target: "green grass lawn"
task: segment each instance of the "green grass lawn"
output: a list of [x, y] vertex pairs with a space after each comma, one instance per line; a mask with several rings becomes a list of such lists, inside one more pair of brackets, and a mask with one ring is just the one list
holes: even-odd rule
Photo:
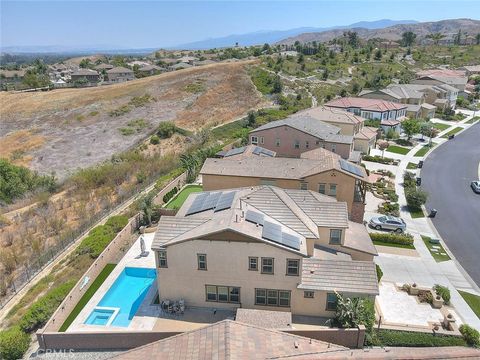
[[432, 123], [433, 127], [438, 130], [443, 131], [450, 127], [452, 125], [440, 123]]
[[65, 332], [78, 315], [108, 276], [113, 270], [117, 264], [107, 264], [90, 286], [88, 288], [75, 307], [66, 319], [62, 325], [59, 330], [61, 332]]
[[476, 116], [471, 119], [465, 122], [465, 123], [470, 124], [472, 124], [480, 120], [480, 116]]
[[[425, 244], [429, 250], [433, 258], [438, 262], [446, 261], [450, 260], [450, 258], [446, 252], [441, 244], [434, 244], [430, 243], [430, 237], [425, 236], [421, 235], [421, 237]], [[437, 246], [438, 247], [437, 252], [432, 251], [434, 250], [433, 246]], [[447, 255], [442, 255], [442, 253], [446, 254]]]
[[425, 216], [422, 210], [414, 211], [413, 211], [409, 209], [408, 209], [412, 218], [421, 218], [425, 217]]
[[460, 291], [459, 289], [459, 293], [475, 313], [476, 314], [479, 319], [480, 317], [480, 296], [468, 293], [469, 292]]
[[372, 240], [373, 244], [375, 245], [392, 247], [408, 249], [415, 249], [414, 245], [399, 244], [387, 242], [385, 242], [377, 240]]
[[462, 130], [464, 129], [461, 127], [455, 127], [455, 128], [451, 130], [442, 136], [442, 138], [448, 138], [449, 135], [452, 135], [457, 133]]
[[425, 155], [429, 150], [433, 148], [436, 144], [432, 142], [431, 146], [427, 145], [429, 144], [423, 146], [423, 147], [414, 154], [415, 157], [421, 157]]
[[375, 330], [376, 338], [374, 345], [380, 346], [403, 347], [428, 347], [451, 346], [466, 346], [465, 340], [462, 337], [446, 335], [416, 332], [412, 332], [396, 330], [379, 329], [381, 330]]
[[200, 192], [203, 190], [202, 186], [198, 185], [187, 185], [169, 202], [168, 203], [165, 207], [169, 209], [176, 209], [180, 208], [183, 204], [184, 202], [190, 194], [196, 192]]
[[411, 169], [417, 169], [418, 167], [416, 163], [409, 162], [407, 165], [407, 169], [413, 170]]
[[411, 149], [399, 146], [394, 145], [390, 145], [386, 150], [386, 151], [390, 152], [404, 155], [408, 153], [410, 150]]

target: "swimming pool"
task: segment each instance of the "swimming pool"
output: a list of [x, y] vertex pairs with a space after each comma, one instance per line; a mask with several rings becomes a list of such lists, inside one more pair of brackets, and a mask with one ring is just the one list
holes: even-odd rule
[[156, 278], [156, 270], [151, 268], [140, 268], [126, 267], [120, 274], [107, 292], [86, 320], [85, 324], [96, 325], [127, 327], [138, 309]]

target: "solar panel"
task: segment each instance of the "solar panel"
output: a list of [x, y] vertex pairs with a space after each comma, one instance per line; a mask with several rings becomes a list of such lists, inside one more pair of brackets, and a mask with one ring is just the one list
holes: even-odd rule
[[281, 225], [276, 224], [266, 221], [265, 220], [262, 233], [262, 237], [268, 240], [270, 240], [281, 244], [282, 242], [282, 236]]
[[340, 164], [340, 167], [344, 170], [360, 177], [364, 177], [364, 175], [360, 168], [357, 166], [350, 163], [349, 162], [342, 159], [339, 160]]
[[231, 191], [233, 192], [223, 192], [218, 200], [218, 201], [215, 208], [215, 212], [231, 208], [234, 198], [236, 191]]
[[247, 222], [248, 221], [257, 224], [262, 225], [262, 227], [264, 223], [264, 219], [263, 215], [257, 212], [249, 210], [247, 210], [245, 218]]
[[275, 152], [274, 154], [274, 152], [264, 148], [262, 148], [261, 152], [262, 154], [270, 157], [274, 157]]
[[288, 247], [292, 248], [296, 250], [300, 250], [300, 245], [301, 239], [298, 237], [287, 233], [283, 233], [282, 231], [282, 244]]
[[258, 155], [262, 152], [262, 149], [260, 147], [256, 146], [253, 151], [253, 154]]
[[200, 211], [204, 211], [209, 210], [215, 208], [216, 205], [222, 193], [223, 192], [215, 192], [213, 193], [209, 193], [208, 197], [205, 199], [202, 205], [202, 210]]
[[225, 157], [227, 157], [240, 154], [244, 152], [245, 151], [245, 147], [238, 147], [240, 148], [235, 148], [230, 150], [226, 152]]
[[190, 207], [186, 213], [186, 216], [197, 213], [202, 211], [204, 201], [205, 201], [209, 194], [210, 193], [202, 193], [198, 195], [197, 195]]

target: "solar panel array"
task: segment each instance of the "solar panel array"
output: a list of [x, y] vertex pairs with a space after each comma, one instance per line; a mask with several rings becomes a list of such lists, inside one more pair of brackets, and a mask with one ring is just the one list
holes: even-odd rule
[[240, 148], [235, 148], [230, 150], [226, 152], [224, 156], [227, 157], [235, 155], [241, 154], [245, 151], [245, 147], [238, 147]]
[[339, 160], [340, 164], [340, 167], [344, 170], [360, 177], [364, 177], [364, 175], [361, 169], [357, 166], [350, 163], [349, 162], [342, 159]]
[[214, 209], [215, 212], [231, 208], [235, 195], [235, 190], [230, 192], [207, 192], [197, 195], [185, 215], [191, 215], [205, 211]]
[[245, 217], [246, 221], [247, 221], [260, 225], [264, 226], [264, 216], [261, 214], [257, 212], [249, 210], [247, 210]]
[[300, 250], [301, 239], [297, 236], [291, 235], [282, 231], [282, 227], [279, 225], [268, 221], [264, 221], [263, 229], [262, 233], [262, 237], [268, 240], [281, 244], [285, 246], [296, 250]]
[[271, 157], [274, 157], [274, 152], [264, 148], [258, 146], [254, 148], [253, 153], [253, 154], [258, 155], [263, 155]]

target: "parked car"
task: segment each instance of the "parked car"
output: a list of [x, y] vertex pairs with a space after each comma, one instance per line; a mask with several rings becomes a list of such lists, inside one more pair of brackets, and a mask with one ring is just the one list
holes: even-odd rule
[[377, 230], [391, 230], [400, 233], [404, 232], [406, 229], [406, 225], [403, 219], [397, 217], [389, 216], [384, 216], [374, 217], [370, 220], [369, 225], [373, 228]]
[[480, 181], [472, 181], [471, 183], [471, 187], [475, 193], [480, 194]]

